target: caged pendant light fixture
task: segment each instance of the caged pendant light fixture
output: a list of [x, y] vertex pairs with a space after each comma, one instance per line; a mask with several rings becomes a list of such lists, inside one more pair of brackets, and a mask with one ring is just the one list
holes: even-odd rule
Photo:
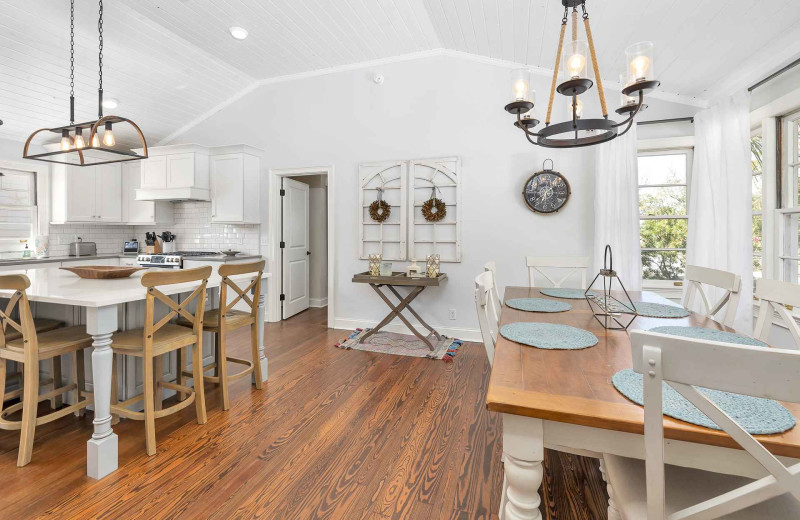
[[[586, 0], [561, 0], [564, 10], [544, 127], [537, 131], [532, 131], [540, 122], [534, 115], [535, 93], [530, 87], [530, 70], [519, 69], [512, 72], [513, 101], [505, 106], [506, 111], [518, 117], [514, 125], [522, 131], [529, 142], [546, 148], [568, 148], [589, 146], [609, 141], [624, 134], [630, 129], [637, 114], [646, 108], [643, 95], [651, 92], [661, 84], [653, 77], [653, 46], [651, 42], [642, 42], [629, 46], [626, 50], [627, 71], [621, 76], [622, 90], [622, 105], [614, 111], [625, 118], [621, 123], [610, 120], [586, 6]], [[583, 102], [577, 97], [592, 89], [596, 80], [602, 118], [585, 118], [583, 112]], [[569, 104], [570, 120], [551, 125], [555, 93], [571, 98]], [[586, 40], [578, 40], [578, 6], [582, 11]], [[572, 9], [571, 40], [564, 42], [571, 8]], [[595, 82], [589, 78], [591, 69]], [[559, 75], [565, 80], [559, 84]]]
[[[70, 0], [70, 121], [68, 125], [54, 128], [45, 128], [34, 131], [27, 139], [23, 152], [23, 158], [56, 163], [65, 163], [77, 166], [88, 166], [146, 159], [148, 155], [146, 139], [138, 126], [130, 119], [113, 115], [103, 116], [103, 0], [99, 0], [99, 14], [98, 23], [99, 45], [98, 61], [99, 75], [98, 102], [98, 120], [79, 123], [75, 123], [74, 66], [74, 0]], [[29, 154], [30, 146], [33, 140], [38, 134], [48, 132], [62, 135], [58, 148], [37, 154]], [[138, 140], [137, 146], [143, 151], [139, 154], [127, 147], [117, 146], [117, 140], [114, 134], [114, 125], [129, 124]]]

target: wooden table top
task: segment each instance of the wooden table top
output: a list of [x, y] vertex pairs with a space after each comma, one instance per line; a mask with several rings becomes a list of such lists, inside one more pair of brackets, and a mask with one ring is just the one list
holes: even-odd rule
[[428, 286], [438, 286], [447, 279], [446, 273], [441, 273], [438, 277], [434, 278], [422, 276], [422, 277], [408, 277], [405, 272], [393, 272], [391, 276], [373, 276], [366, 272], [353, 275], [352, 282], [358, 283], [366, 283], [380, 285], [427, 287]]
[[[632, 367], [629, 332], [605, 330], [594, 318], [585, 300], [561, 300], [570, 302], [572, 310], [560, 313], [536, 313], [522, 311], [503, 306], [500, 322], [501, 326], [512, 322], [542, 322], [568, 325], [591, 331], [600, 340], [596, 346], [581, 350], [546, 350], [522, 345], [499, 336], [497, 342], [487, 397], [488, 410], [561, 422], [639, 434], [644, 432], [643, 408], [622, 396], [612, 384], [611, 378], [619, 370]], [[727, 447], [740, 448], [727, 434], [670, 418], [665, 416], [664, 433], [666, 438]], [[637, 317], [629, 329], [649, 329], [659, 326], [690, 326], [733, 331], [712, 320], [693, 313], [688, 318], [672, 319]], [[781, 434], [756, 436], [773, 454], [800, 458], [800, 426]], [[507, 287], [505, 299], [531, 297], [549, 298], [535, 288]], [[671, 303], [654, 293], [630, 291], [632, 301]], [[800, 404], [783, 403], [795, 417], [800, 418]]]

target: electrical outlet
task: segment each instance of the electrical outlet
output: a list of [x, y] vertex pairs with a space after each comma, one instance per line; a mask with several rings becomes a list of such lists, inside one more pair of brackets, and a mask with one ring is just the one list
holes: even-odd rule
[[452, 308], [450, 309], [449, 310], [449, 319], [452, 320], [456, 320], [456, 309]]

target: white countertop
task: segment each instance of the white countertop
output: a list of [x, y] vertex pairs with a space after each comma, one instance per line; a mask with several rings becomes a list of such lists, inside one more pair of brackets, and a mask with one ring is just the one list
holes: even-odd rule
[[[56, 268], [47, 268], [43, 269], [11, 271], [1, 273], [0, 275], [15, 274], [26, 274], [32, 283], [26, 292], [30, 301], [87, 307], [99, 307], [144, 300], [146, 295], [146, 290], [141, 284], [141, 276], [149, 270], [140, 271], [127, 278], [101, 280], [83, 279], [71, 272]], [[166, 294], [177, 294], [192, 291], [198, 284], [193, 282], [173, 285], [161, 286], [160, 290]], [[208, 289], [219, 287], [221, 279], [216, 272], [212, 272], [207, 284]], [[244, 274], [229, 277], [235, 281], [252, 279], [251, 275]], [[0, 289], [0, 297], [10, 298], [14, 291]], [[263, 278], [271, 278], [271, 273], [263, 273]], [[267, 288], [262, 283], [262, 292]]]

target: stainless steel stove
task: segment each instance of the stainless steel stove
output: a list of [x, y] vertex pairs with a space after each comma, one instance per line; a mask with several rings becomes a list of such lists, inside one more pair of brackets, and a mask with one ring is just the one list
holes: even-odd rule
[[219, 253], [212, 251], [176, 251], [178, 252], [155, 254], [138, 254], [137, 261], [140, 267], [179, 269], [183, 269], [183, 259], [191, 257], [204, 257], [217, 255]]

